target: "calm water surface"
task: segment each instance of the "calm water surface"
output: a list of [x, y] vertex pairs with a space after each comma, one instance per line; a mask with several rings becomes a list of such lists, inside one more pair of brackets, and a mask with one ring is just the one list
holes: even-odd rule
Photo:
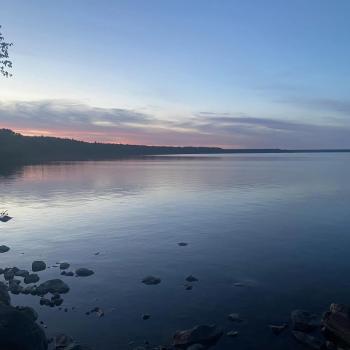
[[[12, 266], [29, 269], [32, 260], [41, 259], [52, 265], [59, 261], [68, 261], [73, 268], [86, 267], [94, 269], [96, 275], [86, 278], [63, 277], [72, 289], [64, 298], [64, 306], [71, 309], [67, 312], [39, 306], [39, 298], [30, 296], [13, 296], [14, 303], [34, 306], [47, 326], [48, 335], [65, 332], [96, 349], [131, 349], [147, 340], [154, 344], [167, 344], [176, 330], [192, 327], [196, 324], [215, 323], [227, 330], [239, 330], [238, 338], [223, 338], [214, 349], [299, 349], [287, 332], [277, 337], [272, 334], [267, 325], [287, 321], [292, 308], [304, 308], [321, 313], [332, 301], [350, 303], [350, 154], [293, 154], [287, 155], [247, 155], [160, 157], [146, 159], [105, 162], [81, 162], [28, 166], [0, 174], [0, 208], [7, 208], [15, 218], [8, 223], [0, 225], [1, 243], [11, 246], [10, 252], [1, 255], [1, 267]], [[163, 282], [156, 286], [145, 286], [140, 281], [149, 274], [161, 277]], [[199, 279], [190, 292], [184, 289], [184, 280], [191, 273]], [[97, 305], [105, 310], [105, 317], [86, 316], [85, 312]], [[40, 274], [42, 280], [59, 277], [58, 268], [52, 268]], [[227, 314], [238, 312], [245, 321], [236, 325], [227, 320]], [[141, 315], [147, 313], [152, 315], [151, 320], [143, 321]], [[178, 247], [177, 242], [189, 242], [188, 247]], [[234, 282], [243, 282], [246, 287], [235, 287]]]

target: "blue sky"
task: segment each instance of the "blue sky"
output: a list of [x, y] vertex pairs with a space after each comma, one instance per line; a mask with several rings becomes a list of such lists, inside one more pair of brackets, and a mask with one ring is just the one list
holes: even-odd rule
[[154, 0], [122, 1], [62, 0], [58, 1], [36, 0], [0, 1], [1, 9], [0, 22], [4, 36], [15, 44], [11, 52], [14, 64], [13, 79], [0, 79], [0, 126], [10, 127], [28, 134], [42, 134], [72, 137], [94, 141], [181, 145], [216, 145], [226, 147], [276, 147], [291, 148], [350, 147], [350, 2], [346, 0], [254, 0], [236, 1]]

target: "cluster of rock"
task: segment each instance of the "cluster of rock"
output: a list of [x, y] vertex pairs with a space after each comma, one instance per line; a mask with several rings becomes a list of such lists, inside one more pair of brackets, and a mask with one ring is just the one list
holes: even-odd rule
[[317, 350], [326, 349], [331, 350], [350, 349], [350, 307], [342, 304], [331, 304], [329, 310], [321, 317], [304, 310], [295, 310], [291, 313], [292, 333], [295, 339], [299, 342], [310, 348]]

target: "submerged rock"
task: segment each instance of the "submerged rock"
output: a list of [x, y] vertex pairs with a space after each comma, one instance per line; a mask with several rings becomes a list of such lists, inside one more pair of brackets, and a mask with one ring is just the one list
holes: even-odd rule
[[86, 277], [94, 274], [94, 271], [91, 270], [87, 268], [80, 268], [75, 271], [75, 272], [77, 276], [82, 277]]
[[189, 275], [186, 279], [187, 282], [194, 282], [198, 281], [198, 279], [192, 275]]
[[344, 342], [348, 345], [350, 345], [350, 307], [342, 304], [336, 304], [334, 303], [330, 305], [330, 311], [326, 312], [323, 318], [323, 323], [326, 329], [330, 332], [337, 338]]
[[0, 253], [4, 253], [9, 251], [11, 249], [9, 247], [5, 245], [1, 245], [0, 248]]
[[21, 269], [16, 271], [15, 272], [15, 276], [19, 277], [23, 277], [23, 278], [29, 275], [29, 272], [28, 271], [23, 269], [22, 271]]
[[24, 287], [20, 286], [20, 281], [18, 280], [14, 280], [14, 279], [9, 282], [9, 291], [13, 294], [20, 294], [22, 292], [23, 288]]
[[10, 295], [9, 295], [7, 286], [2, 282], [0, 282], [0, 304], [10, 305]]
[[315, 337], [300, 331], [293, 330], [292, 333], [296, 340], [305, 345], [306, 345], [311, 348], [316, 350], [320, 350], [323, 347], [324, 343], [319, 339]]
[[48, 346], [45, 334], [41, 328], [33, 321], [33, 314], [29, 314], [28, 310], [24, 311], [11, 306], [0, 303], [0, 349], [40, 350], [46, 350]]
[[228, 315], [228, 319], [231, 321], [236, 322], [242, 322], [242, 319], [241, 319], [239, 314], [237, 313], [232, 313]]
[[151, 318], [151, 315], [147, 314], [143, 314], [142, 317], [143, 320], [147, 320]]
[[223, 334], [222, 330], [218, 329], [215, 325], [199, 325], [192, 328], [193, 329], [184, 330], [176, 332], [173, 339], [173, 343], [175, 347], [186, 348], [192, 345], [197, 344], [203, 345], [205, 346], [214, 345], [219, 339]]
[[292, 311], [291, 316], [292, 326], [293, 330], [305, 332], [309, 332], [320, 326], [320, 320], [318, 316], [314, 314], [309, 313], [308, 311], [302, 310], [296, 310]]
[[55, 293], [62, 294], [66, 293], [70, 290], [69, 289], [68, 285], [61, 280], [59, 279], [53, 279], [45, 282], [41, 284], [36, 288], [39, 295], [44, 295], [50, 292], [50, 293], [55, 294]]
[[227, 332], [226, 335], [230, 337], [234, 337], [238, 336], [239, 332], [237, 331], [232, 330], [232, 331]]
[[142, 281], [142, 283], [143, 283], [147, 285], [156, 285], [160, 283], [161, 283], [161, 279], [157, 277], [153, 276], [149, 276], [145, 277]]
[[65, 276], [69, 276], [70, 277], [74, 276], [74, 273], [72, 271], [68, 271], [68, 272], [64, 270], [61, 272], [61, 275]]
[[288, 326], [287, 324], [282, 324], [284, 325], [269, 325], [270, 328], [273, 333], [277, 335], [281, 334]]
[[32, 270], [33, 272], [37, 272], [42, 271], [46, 269], [46, 263], [43, 261], [34, 261], [32, 264]]
[[184, 247], [182, 246], [186, 246], [189, 244], [185, 242], [179, 242], [178, 245]]
[[65, 270], [69, 268], [70, 266], [70, 264], [66, 262], [63, 262], [62, 264], [61, 262], [59, 266], [61, 270]]
[[38, 275], [36, 274], [31, 274], [27, 275], [24, 279], [24, 283], [26, 284], [35, 283], [39, 281], [40, 279]]

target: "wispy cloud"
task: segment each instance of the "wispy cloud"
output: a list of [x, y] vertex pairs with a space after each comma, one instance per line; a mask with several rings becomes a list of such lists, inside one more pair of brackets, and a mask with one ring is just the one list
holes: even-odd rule
[[[184, 116], [179, 120], [166, 120], [154, 117], [149, 113], [129, 109], [113, 108], [99, 108], [72, 101], [62, 100], [47, 100], [45, 101], [34, 101], [0, 102], [0, 127], [7, 127], [30, 134], [56, 135], [94, 141], [153, 144], [158, 145], [191, 145], [256, 148], [350, 148], [350, 127], [333, 125], [319, 125], [288, 120], [284, 118], [263, 118], [244, 114], [226, 113], [217, 113], [210, 111], [204, 111], [190, 115]], [[328, 103], [335, 108], [346, 109], [346, 105], [335, 105]]]

